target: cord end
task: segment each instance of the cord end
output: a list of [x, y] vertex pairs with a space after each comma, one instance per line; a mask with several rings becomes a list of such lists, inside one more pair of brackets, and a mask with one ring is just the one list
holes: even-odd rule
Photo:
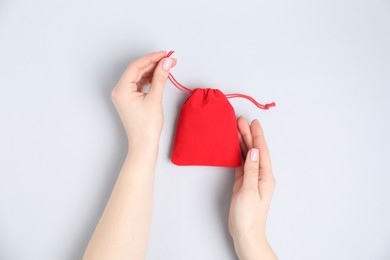
[[170, 57], [174, 52], [172, 49], [171, 51], [169, 51], [167, 55], [166, 56], [166, 57]]
[[269, 109], [271, 107], [275, 107], [276, 105], [276, 103], [275, 102], [271, 102], [273, 103], [265, 104], [265, 109]]

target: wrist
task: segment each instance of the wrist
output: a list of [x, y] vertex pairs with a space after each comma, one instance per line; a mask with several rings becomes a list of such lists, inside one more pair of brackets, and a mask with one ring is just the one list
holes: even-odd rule
[[154, 152], [158, 150], [159, 142], [159, 136], [138, 137], [134, 137], [128, 136], [128, 151], [134, 151], [146, 153]]
[[128, 148], [127, 157], [128, 157], [141, 161], [155, 162], [157, 160], [158, 152], [158, 144], [146, 144], [146, 143], [142, 145], [129, 145]]
[[158, 148], [150, 145], [146, 145], [142, 146], [129, 146], [125, 161], [125, 164], [128, 165], [132, 168], [131, 175], [141, 177], [135, 181], [133, 182], [139, 184], [139, 180], [152, 180], [154, 175], [158, 154]]
[[265, 234], [263, 235], [249, 236], [233, 237], [234, 245], [237, 255], [240, 260], [250, 260], [273, 259], [277, 259], [273, 252], [266, 238]]

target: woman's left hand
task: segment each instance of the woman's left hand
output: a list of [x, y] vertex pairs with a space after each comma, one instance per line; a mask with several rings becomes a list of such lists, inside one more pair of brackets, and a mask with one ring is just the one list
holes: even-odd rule
[[[163, 125], [163, 116], [162, 101], [163, 91], [167, 81], [170, 69], [176, 65], [176, 59], [168, 58], [163, 58], [167, 55], [166, 51], [161, 51], [148, 54], [130, 63], [113, 90], [112, 89], [111, 98], [118, 112], [126, 131], [129, 143], [129, 147], [143, 149], [147, 145], [158, 146], [160, 136]], [[144, 94], [144, 89], [147, 84], [151, 84], [148, 92]]]
[[229, 214], [228, 227], [233, 239], [237, 255], [241, 259], [278, 259], [269, 244], [266, 237], [266, 222], [273, 192], [275, 188], [275, 179], [273, 175], [270, 156], [261, 125], [257, 119], [250, 124], [242, 117], [238, 117], [237, 123], [239, 132], [241, 150], [246, 157], [243, 166], [236, 168], [232, 199]]

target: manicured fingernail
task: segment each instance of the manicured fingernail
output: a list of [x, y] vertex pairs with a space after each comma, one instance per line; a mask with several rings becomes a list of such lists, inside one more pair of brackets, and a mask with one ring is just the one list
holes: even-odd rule
[[259, 149], [255, 148], [252, 148], [250, 152], [250, 157], [251, 161], [257, 161], [258, 159], [259, 153]]
[[165, 58], [163, 62], [163, 66], [162, 66], [165, 71], [168, 71], [170, 69], [171, 65], [171, 58]]

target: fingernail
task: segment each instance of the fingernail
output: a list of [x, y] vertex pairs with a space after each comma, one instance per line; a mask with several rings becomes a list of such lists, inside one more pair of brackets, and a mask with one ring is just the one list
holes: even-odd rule
[[259, 149], [255, 148], [252, 148], [250, 152], [250, 157], [251, 161], [257, 161], [258, 159], [259, 153]]
[[163, 66], [162, 66], [165, 71], [168, 71], [170, 69], [171, 65], [171, 58], [165, 58], [163, 62]]

